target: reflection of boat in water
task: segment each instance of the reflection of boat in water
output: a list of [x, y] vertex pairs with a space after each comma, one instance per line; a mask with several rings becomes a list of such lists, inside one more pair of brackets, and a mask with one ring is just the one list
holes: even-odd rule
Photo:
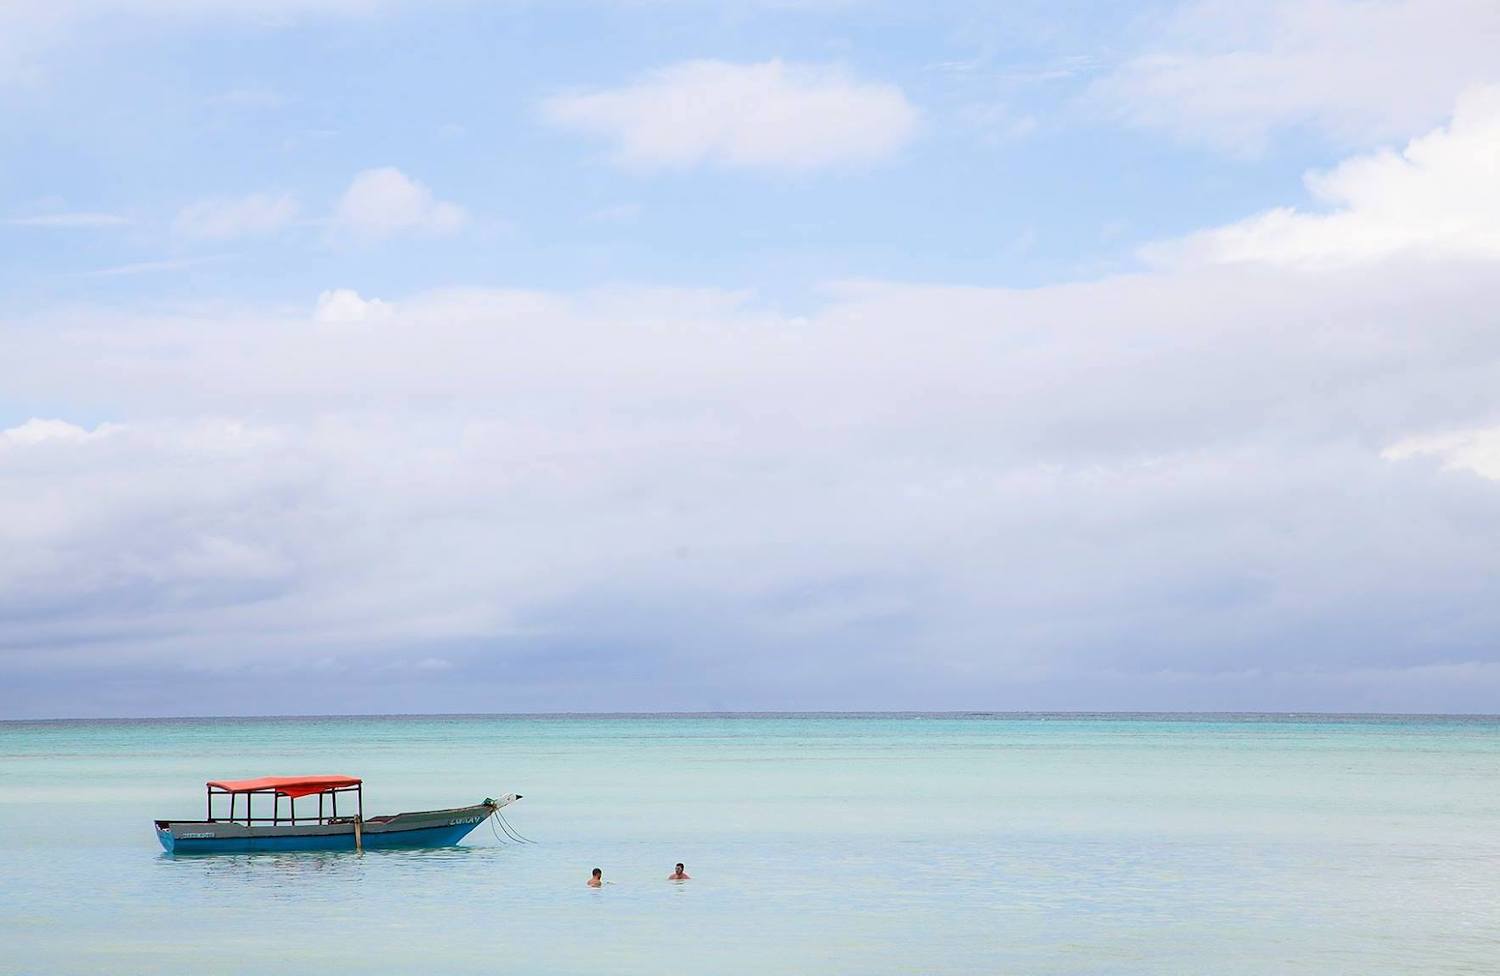
[[[465, 807], [414, 812], [366, 818], [363, 814], [361, 779], [346, 775], [271, 777], [238, 781], [212, 781], [207, 784], [207, 819], [203, 821], [156, 820], [157, 837], [167, 852], [179, 854], [439, 847], [455, 845], [500, 808], [522, 797], [514, 794]], [[296, 800], [317, 795], [317, 814], [308, 811], [309, 800], [299, 813]], [[265, 815], [264, 801], [271, 799], [270, 816]], [[345, 802], [345, 814], [338, 812], [341, 794]], [[254, 801], [258, 796], [262, 800], [257, 817]], [[287, 799], [285, 812], [280, 800]]]

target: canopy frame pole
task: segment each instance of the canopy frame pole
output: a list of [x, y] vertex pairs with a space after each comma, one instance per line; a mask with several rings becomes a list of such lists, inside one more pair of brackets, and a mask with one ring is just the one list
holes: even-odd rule
[[[316, 816], [297, 810], [296, 799], [314, 795], [310, 793], [294, 795], [281, 786], [235, 790], [211, 786], [207, 787], [205, 795], [206, 822], [213, 823], [224, 822], [239, 823], [251, 828], [261, 823], [279, 827], [284, 820], [288, 825], [299, 826], [310, 822], [324, 826], [340, 820], [346, 823], [363, 822], [363, 797], [362, 784], [356, 784], [341, 786], [329, 786], [316, 792], [318, 798]], [[341, 816], [338, 807], [339, 793], [355, 793], [356, 808], [353, 814]], [[272, 810], [270, 815], [255, 816], [254, 799], [257, 795], [271, 797]], [[228, 807], [223, 812], [215, 806], [215, 796], [229, 796]], [[245, 810], [239, 810], [239, 798], [242, 794], [245, 798]], [[281, 801], [284, 797], [288, 801], [285, 815], [281, 810]]]

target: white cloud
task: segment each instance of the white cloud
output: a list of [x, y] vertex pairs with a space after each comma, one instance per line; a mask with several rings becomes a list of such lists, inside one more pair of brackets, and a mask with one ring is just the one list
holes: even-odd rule
[[86, 229], [123, 226], [131, 223], [128, 219], [120, 215], [98, 212], [74, 212], [45, 214], [7, 219], [5, 223], [14, 226], [65, 229]]
[[462, 228], [468, 220], [467, 213], [458, 205], [436, 199], [430, 189], [392, 166], [359, 172], [338, 202], [333, 225], [337, 231], [359, 239], [378, 240], [404, 233], [431, 235], [451, 234]]
[[104, 424], [91, 430], [57, 419], [32, 418], [21, 425], [0, 431], [0, 446], [27, 447], [49, 442], [72, 443], [81, 443], [100, 436], [105, 436], [117, 429], [114, 425]]
[[394, 307], [378, 299], [365, 300], [353, 289], [334, 289], [322, 292], [318, 298], [314, 317], [317, 322], [328, 324], [352, 324], [386, 318], [394, 312]]
[[241, 197], [219, 197], [199, 201], [182, 209], [174, 222], [174, 230], [178, 235], [190, 238], [221, 240], [270, 234], [285, 228], [295, 220], [299, 211], [298, 203], [290, 193], [256, 193]]
[[876, 159], [890, 155], [911, 139], [917, 127], [918, 113], [896, 85], [857, 80], [837, 67], [789, 64], [776, 60], [751, 65], [700, 59], [655, 70], [637, 82], [620, 88], [553, 96], [544, 103], [543, 112], [554, 124], [609, 139], [620, 162], [643, 167], [683, 167], [711, 163], [732, 167], [801, 170]]
[[1500, 85], [1473, 90], [1459, 99], [1450, 124], [1411, 141], [1401, 153], [1385, 150], [1348, 159], [1329, 172], [1309, 174], [1306, 181], [1313, 195], [1332, 209], [1319, 214], [1283, 207], [1161, 247], [1147, 249], [1146, 256], [1159, 260], [1197, 259], [1224, 263], [1257, 262], [1305, 268], [1323, 268], [1383, 259], [1404, 253], [1429, 261], [1456, 259], [1500, 260]]
[[1240, 151], [1257, 151], [1275, 130], [1306, 126], [1342, 142], [1361, 144], [1403, 137], [1435, 123], [1448, 109], [1456, 93], [1475, 84], [1500, 80], [1500, 61], [1495, 54], [1500, 33], [1500, 5], [1490, 0], [1204, 0], [1183, 5], [1163, 22], [1154, 23], [1143, 51], [1092, 86], [1090, 99], [1127, 123], [1169, 131], [1183, 138]]
[[1420, 457], [1433, 457], [1439, 459], [1446, 470], [1465, 470], [1491, 480], [1500, 481], [1500, 427], [1489, 427], [1406, 438], [1392, 445], [1382, 452], [1382, 457], [1391, 461], [1404, 461]]

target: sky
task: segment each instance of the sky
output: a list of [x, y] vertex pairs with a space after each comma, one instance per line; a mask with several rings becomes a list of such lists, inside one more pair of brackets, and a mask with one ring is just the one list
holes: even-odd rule
[[876, 0], [563, 0], [14, 0], [0, 7], [0, 718], [432, 712], [788, 710], [1176, 710], [1482, 712], [1500, 711], [1500, 8], [1490, 0], [905, 3]]

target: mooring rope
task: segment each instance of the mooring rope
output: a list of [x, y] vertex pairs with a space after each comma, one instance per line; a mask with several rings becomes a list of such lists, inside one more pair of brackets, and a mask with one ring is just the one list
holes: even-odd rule
[[495, 809], [494, 815], [508, 835], [515, 839], [518, 843], [536, 843], [536, 842], [522, 835], [512, 827], [498, 809]]

